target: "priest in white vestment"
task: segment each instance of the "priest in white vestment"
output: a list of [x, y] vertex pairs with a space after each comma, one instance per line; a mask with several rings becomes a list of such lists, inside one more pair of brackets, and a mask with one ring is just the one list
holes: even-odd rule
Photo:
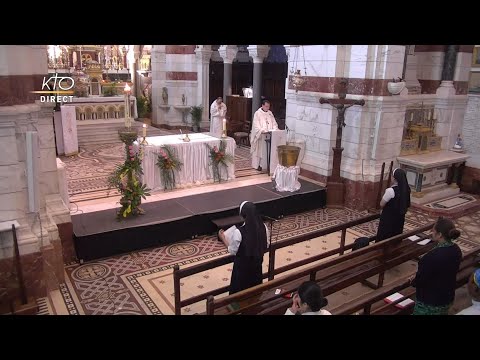
[[227, 108], [223, 101], [222, 97], [218, 97], [211, 105], [210, 110], [211, 117], [210, 128], [210, 132], [215, 135], [221, 137], [223, 129], [223, 120], [225, 117], [227, 112]]
[[252, 129], [250, 135], [250, 139], [251, 147], [250, 151], [252, 155], [252, 167], [260, 171], [262, 170], [260, 165], [263, 157], [266, 152], [266, 141], [262, 138], [262, 134], [272, 130], [278, 130], [278, 125], [273, 114], [270, 110], [270, 102], [267, 100], [262, 100], [262, 106], [255, 112], [252, 125]]

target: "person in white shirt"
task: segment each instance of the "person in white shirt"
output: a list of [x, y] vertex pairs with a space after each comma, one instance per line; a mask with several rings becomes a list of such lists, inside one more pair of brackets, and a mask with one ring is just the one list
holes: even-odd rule
[[261, 284], [263, 281], [263, 276], [262, 266], [264, 254], [267, 249], [267, 240], [269, 235], [269, 231], [257, 211], [255, 205], [251, 202], [245, 201], [240, 204], [240, 214], [246, 221], [240, 226], [233, 226], [225, 231], [220, 230], [218, 234], [219, 239], [226, 245], [230, 254], [235, 255], [229, 291], [229, 294], [233, 294], [242, 290]]
[[323, 296], [322, 291], [320, 287], [316, 282], [312, 281], [307, 281], [302, 283], [298, 289], [298, 292], [293, 296], [292, 305], [286, 312], [285, 315], [333, 315], [328, 311], [321, 308], [328, 305], [328, 300]]
[[476, 269], [474, 273], [471, 276], [467, 286], [468, 291], [472, 299], [472, 305], [456, 314], [459, 315], [480, 315], [480, 269]]
[[211, 105], [210, 110], [211, 117], [210, 128], [210, 132], [215, 135], [221, 137], [223, 129], [223, 120], [225, 117], [227, 112], [227, 108], [223, 101], [222, 97], [218, 97]]
[[262, 171], [260, 164], [264, 153], [265, 152], [266, 144], [264, 140], [262, 140], [262, 134], [268, 132], [272, 130], [278, 130], [278, 125], [273, 114], [270, 110], [270, 103], [268, 100], [264, 99], [260, 108], [255, 112], [252, 125], [252, 129], [250, 135], [250, 141], [251, 147], [250, 152], [252, 155], [252, 168]]

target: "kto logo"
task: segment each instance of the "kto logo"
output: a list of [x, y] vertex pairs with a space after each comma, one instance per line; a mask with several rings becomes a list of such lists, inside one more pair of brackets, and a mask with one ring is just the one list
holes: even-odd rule
[[42, 89], [41, 91], [32, 91], [32, 93], [43, 94], [51, 94], [50, 96], [44, 95], [40, 95], [40, 102], [64, 102], [73, 101], [73, 97], [74, 91], [72, 90], [75, 84], [74, 79], [70, 77], [59, 77], [57, 73], [54, 75], [47, 79], [46, 77], [43, 78]]

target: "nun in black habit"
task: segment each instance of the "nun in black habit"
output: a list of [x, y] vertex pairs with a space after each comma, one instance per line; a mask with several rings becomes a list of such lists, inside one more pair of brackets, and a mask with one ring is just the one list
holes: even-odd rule
[[376, 242], [378, 242], [403, 233], [403, 229], [404, 225], [406, 212], [410, 206], [410, 187], [407, 180], [405, 171], [398, 168], [393, 171], [394, 184], [390, 187], [386, 189], [380, 204], [382, 211], [378, 228]]
[[245, 220], [244, 224], [240, 226], [234, 226], [224, 231], [220, 229], [219, 237], [225, 244], [228, 248], [228, 251], [235, 256], [231, 278], [229, 295], [262, 283], [262, 266], [264, 254], [267, 248], [267, 239], [269, 231], [258, 212], [254, 203], [245, 201], [240, 206], [240, 214]]

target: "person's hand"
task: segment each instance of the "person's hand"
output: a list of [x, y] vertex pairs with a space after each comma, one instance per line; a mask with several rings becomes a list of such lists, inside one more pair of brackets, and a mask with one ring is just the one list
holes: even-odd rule
[[290, 308], [293, 313], [296, 314], [300, 311], [300, 300], [298, 294], [295, 294], [293, 297], [292, 304], [291, 308]]

